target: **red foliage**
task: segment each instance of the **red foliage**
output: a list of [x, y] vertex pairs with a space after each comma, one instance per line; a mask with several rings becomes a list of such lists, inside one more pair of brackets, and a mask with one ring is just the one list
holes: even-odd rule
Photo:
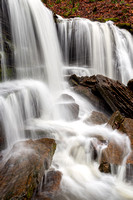
[[128, 23], [133, 24], [133, 0], [75, 0], [75, 6], [73, 9], [73, 1], [71, 0], [47, 0], [47, 6], [55, 13], [65, 17], [80, 17], [89, 18], [90, 20], [94, 20], [105, 21], [108, 19], [113, 18], [116, 24], [119, 23]]

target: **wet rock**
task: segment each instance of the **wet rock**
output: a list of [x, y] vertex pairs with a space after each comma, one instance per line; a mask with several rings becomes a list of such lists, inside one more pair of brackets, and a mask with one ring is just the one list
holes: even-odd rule
[[59, 101], [70, 102], [75, 102], [75, 99], [70, 95], [66, 94], [62, 94], [59, 99]]
[[133, 164], [127, 164], [126, 167], [126, 180], [132, 182], [133, 184]]
[[4, 149], [5, 149], [6, 145], [6, 139], [4, 133], [4, 131], [1, 124], [0, 125], [0, 151]]
[[120, 124], [120, 126], [118, 130], [122, 132], [127, 134], [129, 137], [131, 143], [131, 147], [133, 151], [133, 119], [127, 118], [123, 119], [125, 120]]
[[101, 110], [107, 110], [110, 112], [108, 113], [113, 112], [110, 109], [110, 108], [106, 102], [104, 100], [100, 94], [96, 89], [95, 87], [96, 83], [96, 79], [95, 76], [89, 77], [79, 77], [75, 75], [71, 75], [73, 76], [70, 76], [69, 81], [70, 85], [73, 87], [74, 91], [81, 95], [90, 101], [93, 105], [97, 107]]
[[58, 101], [58, 105], [57, 103], [54, 109], [55, 113], [57, 113], [58, 118], [61, 119], [68, 121], [74, 120], [78, 119], [79, 111], [79, 105], [76, 103], [74, 98], [70, 95], [66, 94], [62, 94], [59, 98]]
[[119, 111], [118, 111], [114, 113], [111, 117], [108, 123], [113, 129], [117, 129], [118, 130], [122, 133], [124, 133], [128, 135], [131, 143], [131, 147], [133, 151], [133, 119], [129, 118], [125, 118], [125, 117], [121, 115]]
[[[128, 182], [132, 182], [133, 184], [133, 164], [126, 164], [125, 175], [125, 180]], [[99, 170], [104, 173], [111, 173], [111, 165], [107, 162], [102, 162], [99, 167]], [[120, 165], [113, 164], [112, 166], [113, 170], [113, 174], [117, 174], [119, 166]]]
[[53, 154], [54, 154], [56, 146], [55, 141], [52, 139], [41, 139], [39, 140], [29, 140], [21, 142], [19, 142], [13, 146], [12, 150], [10, 152], [7, 156], [7, 157], [3, 159], [0, 165], [0, 199], [6, 200], [7, 199], [31, 199], [34, 193], [36, 193], [37, 189], [39, 186], [44, 175], [45, 169], [46, 171], [49, 167], [51, 163]]
[[[131, 143], [131, 147], [132, 151], [127, 160], [127, 166], [133, 164], [133, 119], [127, 118], [121, 115], [119, 111], [116, 111], [111, 117], [108, 123], [113, 129], [117, 129], [121, 134], [127, 134], [129, 138]], [[109, 142], [107, 148], [103, 150], [101, 160], [102, 167], [103, 165], [103, 163], [107, 163], [117, 165], [121, 165], [124, 157], [128, 154], [127, 153], [125, 150], [124, 145], [125, 145], [123, 140], [123, 145], [118, 143], [113, 142]], [[127, 174], [129, 173], [127, 169]]]
[[133, 79], [132, 79], [128, 81], [127, 87], [132, 91], [133, 91]]
[[133, 118], [133, 95], [131, 94], [131, 90], [124, 85], [118, 81], [112, 80], [108, 78], [101, 75], [94, 76], [88, 77], [78, 77], [75, 75], [74, 75], [70, 77], [69, 82], [76, 92], [86, 97], [90, 102], [99, 108], [103, 110], [103, 109], [108, 111], [108, 113], [112, 113], [118, 110], [119, 111], [126, 117], [131, 118]]
[[122, 114], [118, 111], [117, 111], [114, 113], [113, 114], [108, 122], [108, 126], [109, 124], [112, 128], [113, 129], [119, 129], [122, 122], [124, 121], [125, 117], [121, 115]]
[[50, 170], [47, 174], [45, 178], [44, 176], [44, 183], [42, 188], [42, 192], [41, 192], [34, 197], [34, 200], [51, 200], [55, 198], [58, 194], [60, 190], [60, 184], [62, 176], [61, 172], [52, 170]]
[[104, 124], [108, 122], [108, 117], [104, 114], [100, 112], [94, 111], [90, 114], [92, 115], [87, 119], [85, 121], [86, 123], [91, 122], [91, 123], [99, 125]]
[[65, 103], [58, 103], [60, 104], [56, 105], [57, 113], [58, 111], [60, 112], [59, 117], [59, 118], [63, 119], [67, 121], [75, 120], [78, 119], [79, 111], [79, 105], [74, 102], [72, 103], [67, 102]]
[[102, 162], [99, 167], [99, 170], [102, 172], [107, 173], [111, 173], [111, 167], [109, 163], [107, 162]]
[[[103, 149], [101, 159], [101, 163], [107, 162], [111, 164], [121, 165], [124, 158], [126, 156], [124, 152], [123, 146], [119, 146], [119, 145], [113, 142], [109, 142], [107, 148], [105, 149]], [[124, 146], [124, 143], [123, 144]]]

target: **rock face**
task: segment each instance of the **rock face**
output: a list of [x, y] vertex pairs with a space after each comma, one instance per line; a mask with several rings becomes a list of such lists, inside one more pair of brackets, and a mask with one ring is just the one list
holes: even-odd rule
[[4, 1], [0, 0], [0, 33], [0, 52], [2, 49], [2, 52], [0, 54], [0, 79], [1, 81], [4, 77], [5, 79], [2, 69], [3, 61], [5, 66], [6, 64], [6, 76], [9, 78], [13, 78], [15, 76], [14, 61], [14, 55], [13, 57], [14, 52], [14, 48], [12, 42], [11, 34], [11, 30], [9, 21], [9, 16], [8, 9], [6, 1]]
[[9, 155], [7, 160], [2, 160], [1, 164], [0, 165], [0, 199], [6, 200], [8, 199], [12, 199], [30, 200], [35, 193], [36, 193], [38, 189], [45, 171], [46, 170], [48, 169], [51, 163], [52, 157], [56, 148], [55, 140], [51, 139], [41, 139], [39, 140], [28, 140], [23, 142], [19, 142], [13, 146], [13, 147]]
[[108, 111], [108, 113], [112, 113], [118, 110], [122, 113], [121, 114], [128, 118], [133, 118], [133, 94], [131, 90], [127, 87], [121, 83], [117, 81], [113, 80], [110, 79], [101, 75], [94, 76], [88, 77], [77, 77], [76, 75], [72, 75], [69, 80], [69, 83], [73, 86], [75, 91], [80, 94], [84, 96], [94, 104], [94, 105], [103, 110], [104, 109]]
[[0, 151], [4, 149], [6, 145], [6, 140], [4, 134], [3, 128], [0, 122]]

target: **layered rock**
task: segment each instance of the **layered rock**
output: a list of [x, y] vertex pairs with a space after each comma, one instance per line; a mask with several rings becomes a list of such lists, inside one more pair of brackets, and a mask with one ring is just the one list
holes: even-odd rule
[[52, 139], [41, 139], [39, 140], [34, 140], [36, 141], [30, 140], [19, 142], [14, 145], [11, 151], [5, 159], [6, 160], [3, 159], [0, 165], [0, 199], [6, 200], [7, 199], [31, 199], [36, 192], [37, 192], [40, 185], [46, 169], [47, 170], [48, 170], [51, 164], [52, 158], [55, 151], [56, 147], [55, 141]]
[[133, 118], [133, 94], [131, 90], [127, 87], [118, 81], [112, 80], [108, 78], [101, 75], [94, 76], [88, 77], [77, 77], [76, 75], [72, 75], [69, 80], [69, 82], [73, 87], [76, 92], [84, 96], [93, 104], [102, 110], [104, 109], [110, 113], [112, 113], [118, 110], [126, 117], [129, 118]]

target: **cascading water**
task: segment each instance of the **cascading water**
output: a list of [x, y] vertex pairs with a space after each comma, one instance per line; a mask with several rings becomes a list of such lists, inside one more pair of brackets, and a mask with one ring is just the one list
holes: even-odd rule
[[[109, 129], [104, 125], [85, 124], [85, 121], [95, 108], [86, 100], [73, 92], [68, 88], [63, 89], [63, 80], [61, 71], [64, 70], [71, 73], [76, 72], [82, 75], [87, 72], [87, 75], [101, 73], [113, 78], [120, 78], [124, 83], [131, 77], [133, 61], [131, 55], [133, 51], [132, 46], [132, 38], [130, 34], [124, 30], [120, 30], [111, 23], [102, 24], [81, 19], [65, 20], [62, 19], [58, 25], [58, 32], [65, 59], [65, 69], [63, 65], [54, 22], [50, 11], [38, 0], [5, 0], [0, 3], [6, 3], [9, 12], [14, 50], [14, 63], [17, 75], [17, 79], [21, 80], [6, 81], [0, 84], [0, 120], [3, 132], [5, 133], [6, 146], [10, 147], [18, 140], [24, 139], [28, 137], [33, 138], [44, 137], [45, 133], [47, 137], [54, 137], [58, 143], [56, 153], [54, 157], [53, 166], [59, 169], [63, 174], [61, 186], [62, 190], [57, 199], [66, 200], [104, 200], [108, 198], [110, 200], [133, 200], [132, 184], [125, 182], [125, 165], [126, 159], [131, 152], [129, 139], [126, 135], [122, 135]], [[107, 175], [98, 171], [98, 164], [101, 154], [102, 149], [106, 148], [109, 141], [116, 143], [121, 147], [123, 145], [123, 161], [116, 174]], [[70, 105], [75, 102], [79, 105], [79, 119], [71, 121], [71, 114], [68, 110], [62, 109], [62, 103], [66, 106]], [[98, 157], [95, 162], [92, 158], [92, 144], [96, 144]], [[105, 143], [99, 143], [98, 136], [105, 138]], [[68, 100], [61, 98], [61, 93], [67, 94]], [[43, 135], [38, 135], [38, 130], [43, 132]], [[69, 67], [70, 64], [76, 67]], [[3, 40], [1, 35], [1, 45]]]
[[96, 22], [92, 22], [87, 19], [76, 18], [72, 19], [65, 19], [59, 18], [58, 27], [58, 33], [61, 46], [63, 51], [64, 59], [66, 66], [66, 71], [71, 74], [75, 73], [78, 75], [86, 75], [101, 74], [121, 81], [126, 84], [128, 80], [132, 78], [133, 70], [133, 61], [132, 57], [133, 51], [133, 39], [130, 33], [125, 30], [121, 30], [115, 26], [112, 22], [102, 23]]
[[33, 78], [41, 80], [41, 79], [47, 81], [49, 86], [53, 94], [55, 91], [59, 91], [60, 87], [61, 77], [61, 63], [62, 65], [59, 46], [57, 42], [57, 36], [54, 21], [53, 22], [51, 11], [42, 6], [42, 2], [35, 0], [31, 0], [27, 1], [27, 0], [20, 1], [16, 0], [17, 1], [8, 0], [8, 4], [10, 16], [10, 21], [12, 32], [13, 41], [15, 46], [14, 54], [15, 60], [15, 64], [17, 72], [17, 78]]

